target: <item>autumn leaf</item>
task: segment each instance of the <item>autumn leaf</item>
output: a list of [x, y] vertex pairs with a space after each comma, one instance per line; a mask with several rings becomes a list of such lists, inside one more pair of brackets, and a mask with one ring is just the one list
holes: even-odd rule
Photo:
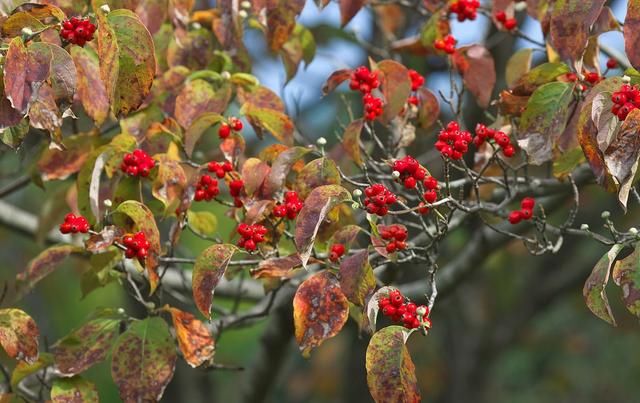
[[209, 247], [198, 256], [194, 265], [192, 280], [192, 290], [195, 303], [199, 310], [206, 318], [210, 318], [211, 314], [211, 307], [213, 299], [213, 295], [216, 287], [226, 271], [228, 265], [237, 249], [234, 245], [226, 244], [218, 244]]
[[12, 388], [17, 388], [19, 383], [24, 379], [29, 376], [36, 373], [41, 370], [50, 366], [53, 364], [53, 355], [49, 353], [43, 352], [38, 355], [37, 360], [31, 363], [28, 363], [24, 361], [19, 361], [11, 374], [10, 384]]
[[426, 88], [423, 87], [418, 90], [417, 95], [419, 100], [418, 111], [418, 121], [420, 126], [424, 129], [429, 129], [438, 121], [440, 114], [440, 105], [437, 97], [433, 92]]
[[204, 79], [188, 80], [176, 98], [175, 117], [179, 124], [184, 128], [190, 128], [198, 118], [204, 114], [221, 114], [226, 110], [232, 94], [230, 85], [226, 84], [222, 84], [216, 88]]
[[399, 326], [389, 326], [375, 333], [369, 343], [366, 354], [367, 383], [371, 394], [375, 402], [379, 403], [388, 402], [403, 402], [408, 403], [419, 402], [421, 398], [417, 383], [415, 368], [405, 344], [407, 336], [406, 329]]
[[27, 112], [29, 106], [37, 94], [38, 89], [47, 78], [49, 74], [49, 65], [37, 60], [33, 54], [26, 48], [21, 38], [17, 37], [11, 41], [5, 58], [4, 73], [3, 77], [4, 83], [4, 90], [7, 98], [10, 102], [12, 107], [23, 115]]
[[278, 154], [273, 163], [264, 184], [265, 195], [272, 195], [284, 186], [287, 176], [293, 165], [311, 151], [309, 148], [303, 147], [293, 147], [282, 151]]
[[78, 376], [70, 378], [57, 378], [52, 382], [51, 391], [51, 403], [98, 403], [99, 401], [98, 393], [96, 385]]
[[184, 359], [192, 367], [198, 367], [207, 362], [211, 361], [215, 352], [215, 343], [207, 327], [191, 313], [185, 312], [173, 307], [165, 307], [171, 315], [176, 334], [176, 338]]
[[380, 73], [379, 76], [381, 83], [381, 89], [385, 99], [383, 119], [388, 122], [402, 111], [411, 92], [411, 82], [407, 68], [398, 62], [391, 60], [383, 60], [377, 63], [377, 69]]
[[640, 110], [636, 109], [631, 111], [623, 122], [617, 134], [613, 139], [604, 153], [604, 160], [607, 168], [618, 188], [618, 200], [626, 212], [627, 203], [634, 177], [638, 169], [638, 164], [640, 160], [640, 138], [638, 134], [640, 130]]
[[616, 244], [601, 258], [595, 266], [587, 279], [583, 288], [583, 294], [587, 306], [596, 316], [614, 326], [617, 326], [611, 311], [605, 289], [608, 283], [612, 266], [618, 255], [623, 248], [624, 245]]
[[333, 160], [326, 158], [318, 158], [308, 163], [298, 174], [294, 184], [294, 188], [299, 194], [301, 198], [306, 198], [313, 189], [325, 185], [339, 185], [341, 182], [340, 174], [335, 162]]
[[305, 200], [304, 206], [297, 217], [294, 237], [297, 250], [305, 267], [313, 249], [313, 245], [320, 226], [327, 216], [330, 211], [340, 203], [351, 198], [349, 191], [342, 187], [337, 185], [326, 185], [314, 188]]
[[361, 155], [360, 144], [360, 138], [362, 130], [364, 127], [364, 123], [363, 119], [357, 119], [352, 122], [346, 127], [342, 137], [342, 144], [344, 148], [347, 153], [355, 163], [359, 166], [363, 166], [363, 160]]
[[614, 283], [622, 288], [622, 298], [627, 309], [635, 316], [640, 316], [640, 277], [638, 276], [640, 268], [640, 244], [635, 243], [633, 252], [627, 256], [615, 262], [611, 275]]
[[174, 344], [167, 325], [160, 317], [149, 317], [149, 318], [132, 322], [128, 329], [120, 335], [113, 348], [111, 367], [112, 377], [119, 390], [120, 397], [126, 403], [134, 403], [144, 401], [152, 402], [160, 400], [166, 387], [172, 378], [174, 373], [177, 357]]
[[196, 144], [204, 132], [212, 126], [219, 123], [224, 119], [219, 113], [206, 112], [199, 115], [191, 124], [186, 131], [184, 137], [184, 144], [185, 150], [188, 156], [191, 156], [194, 150]]
[[110, 103], [106, 88], [100, 77], [100, 64], [97, 56], [94, 51], [87, 47], [74, 46], [69, 50], [78, 73], [77, 93], [85, 111], [93, 119], [97, 126], [101, 125], [106, 119], [109, 113]]
[[483, 108], [488, 107], [496, 81], [495, 63], [491, 54], [484, 46], [478, 45], [473, 45], [465, 47], [460, 47], [452, 57], [455, 68], [459, 71], [462, 76], [465, 87], [474, 95], [479, 106]]
[[72, 245], [56, 245], [44, 250], [37, 256], [29, 262], [26, 269], [22, 272], [18, 273], [16, 277], [18, 281], [19, 293], [22, 295], [33, 289], [37, 283], [49, 275], [70, 255], [76, 253], [82, 253], [83, 248]]
[[38, 359], [38, 344], [39, 331], [37, 326], [33, 319], [23, 311], [19, 309], [7, 308], [9, 309], [0, 309], [0, 343], [9, 357], [32, 364]]
[[348, 79], [349, 79], [352, 73], [352, 69], [344, 69], [338, 70], [333, 72], [329, 77], [325, 83], [322, 88], [322, 92], [325, 96], [332, 91], [342, 83]]
[[376, 286], [376, 280], [371, 266], [369, 262], [369, 253], [367, 248], [350, 256], [343, 258], [340, 264], [340, 286], [349, 301], [360, 306], [364, 306], [366, 300], [373, 292]]
[[514, 53], [508, 60], [505, 72], [505, 79], [508, 87], [513, 87], [524, 75], [530, 71], [532, 60], [533, 50], [529, 48], [523, 48]]
[[268, 279], [275, 278], [280, 279], [289, 278], [296, 274], [296, 268], [302, 267], [302, 262], [299, 255], [297, 253], [285, 257], [269, 258], [271, 259], [262, 260], [258, 263], [258, 267], [251, 270], [252, 277], [258, 279], [264, 278]]
[[591, 27], [597, 19], [606, 1], [604, 0], [558, 0], [553, 6], [553, 10], [551, 14], [549, 43], [560, 55], [563, 60], [569, 60], [579, 62], [586, 47]]
[[245, 115], [258, 135], [262, 136], [264, 132], [268, 132], [279, 141], [287, 145], [293, 145], [293, 140], [294, 124], [286, 114], [277, 110], [258, 107], [251, 103], [245, 103], [241, 108], [240, 112]]
[[298, 287], [293, 300], [295, 336], [301, 351], [306, 355], [314, 348], [319, 346], [326, 340], [337, 335], [344, 325], [348, 317], [349, 305], [346, 297], [342, 291], [338, 279], [328, 271], [323, 271], [308, 278]]

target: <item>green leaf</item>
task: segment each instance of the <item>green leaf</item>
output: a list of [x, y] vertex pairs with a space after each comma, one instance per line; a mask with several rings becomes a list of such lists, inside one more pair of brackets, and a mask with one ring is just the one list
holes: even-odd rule
[[513, 87], [524, 75], [530, 71], [532, 59], [533, 50], [529, 48], [523, 48], [514, 53], [508, 60], [505, 73], [505, 79], [508, 87]]
[[571, 71], [567, 65], [563, 63], [544, 63], [530, 70], [530, 71], [520, 78], [515, 86], [520, 91], [528, 94], [534, 91], [538, 87], [544, 84], [552, 82], [558, 77]]
[[622, 288], [622, 297], [626, 307], [629, 311], [636, 316], [640, 317], [640, 243], [635, 243], [633, 252], [621, 260], [616, 261], [612, 271], [612, 276], [614, 283]]
[[187, 210], [187, 220], [190, 227], [198, 233], [204, 235], [213, 235], [216, 231], [218, 223], [216, 216], [212, 213], [207, 211], [197, 211]]
[[44, 352], [38, 355], [38, 359], [34, 362], [30, 364], [23, 361], [19, 361], [12, 373], [10, 383], [12, 388], [16, 388], [21, 381], [27, 377], [39, 371], [44, 368], [48, 367], [53, 364], [53, 355], [49, 353]]
[[341, 182], [341, 178], [336, 164], [333, 160], [326, 158], [318, 158], [310, 162], [299, 172], [294, 185], [294, 189], [300, 194], [301, 198], [306, 198], [313, 189], [323, 185], [339, 185]]
[[105, 359], [119, 334], [120, 323], [127, 318], [116, 310], [106, 309], [95, 313], [91, 319], [55, 343], [52, 347], [55, 363], [59, 371], [66, 376], [79, 374]]
[[184, 137], [185, 152], [189, 156], [191, 156], [194, 150], [196, 144], [204, 132], [212, 126], [220, 122], [224, 119], [220, 114], [208, 112], [200, 115], [195, 119], [186, 131]]
[[192, 280], [192, 290], [195, 303], [199, 310], [205, 317], [210, 318], [213, 299], [213, 294], [217, 285], [224, 274], [230, 261], [237, 250], [236, 246], [229, 244], [218, 244], [208, 248], [200, 254], [196, 260], [193, 271]]
[[520, 123], [518, 145], [527, 153], [530, 164], [539, 165], [551, 159], [554, 144], [564, 131], [570, 116], [570, 105], [574, 98], [573, 93], [575, 86], [571, 83], [553, 82], [541, 86], [533, 93], [521, 118]]
[[9, 357], [32, 364], [38, 359], [38, 343], [39, 331], [37, 326], [33, 319], [23, 311], [19, 309], [0, 309], [0, 343]]
[[106, 15], [98, 10], [97, 50], [100, 62], [100, 74], [110, 100], [113, 112], [117, 115], [126, 115], [135, 110], [141, 105], [149, 93], [154, 79], [156, 66], [154, 44], [150, 33], [134, 12], [124, 9], [113, 10]]
[[119, 390], [120, 398], [126, 402], [150, 402], [160, 400], [166, 387], [173, 377], [177, 357], [175, 346], [166, 323], [160, 317], [150, 317], [144, 320], [134, 321], [130, 326], [117, 340], [112, 352], [111, 371], [112, 377]]
[[419, 402], [421, 398], [417, 383], [415, 368], [405, 344], [408, 332], [401, 326], [389, 326], [375, 333], [369, 343], [366, 354], [367, 383], [371, 394], [375, 402], [379, 403], [388, 402]]
[[605, 290], [609, 280], [611, 268], [618, 255], [623, 248], [624, 245], [616, 244], [600, 259], [593, 269], [590, 275], [586, 281], [583, 290], [583, 294], [587, 306], [596, 316], [614, 326], [617, 326], [611, 311]]
[[77, 376], [70, 378], [58, 378], [53, 381], [51, 391], [51, 399], [52, 403], [71, 403], [69, 402], [95, 403], [99, 402], [98, 392], [95, 384]]
[[86, 297], [90, 293], [96, 289], [103, 287], [120, 278], [119, 272], [115, 269], [119, 263], [123, 261], [123, 252], [114, 248], [106, 252], [93, 255], [90, 258], [90, 268], [82, 274], [80, 286], [81, 286], [82, 298]]

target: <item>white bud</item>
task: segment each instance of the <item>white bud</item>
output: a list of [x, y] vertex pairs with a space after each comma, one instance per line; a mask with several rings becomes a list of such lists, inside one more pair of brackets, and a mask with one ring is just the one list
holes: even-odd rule
[[353, 202], [351, 206], [353, 210], [354, 209], [358, 209], [360, 208], [360, 204], [357, 202]]
[[420, 316], [424, 316], [426, 313], [426, 307], [424, 306], [419, 306], [416, 310], [416, 314]]
[[393, 170], [395, 171], [392, 171], [391, 175], [393, 179], [398, 179], [400, 176], [401, 175], [399, 171]]
[[580, 229], [584, 231], [588, 231], [589, 229], [589, 225], [587, 224], [582, 224], [580, 228]]
[[106, 199], [103, 201], [103, 205], [106, 207], [112, 207], [112, 201], [110, 199]]
[[28, 27], [24, 27], [23, 29], [22, 27], [21, 33], [26, 36], [30, 36], [33, 35], [33, 31]]
[[360, 197], [362, 195], [362, 191], [359, 189], [355, 189], [352, 193], [354, 197]]
[[629, 228], [629, 233], [633, 235], [638, 235], [639, 230], [634, 227], [630, 227], [632, 228]]
[[240, 10], [238, 13], [238, 14], [242, 19], [246, 19], [248, 16], [248, 15], [247, 11], [243, 10]]
[[122, 308], [118, 308], [117, 310], [118, 314], [125, 314], [125, 310]]
[[541, 184], [540, 180], [538, 179], [533, 179], [530, 184], [531, 188], [534, 189], [538, 188]]
[[327, 144], [327, 140], [323, 137], [321, 137], [316, 140], [317, 145], [322, 146], [326, 145]]
[[200, 23], [196, 22], [195, 22], [193, 23], [192, 24], [192, 28], [196, 30], [198, 30], [202, 28], [202, 25]]
[[107, 4], [103, 4], [100, 8], [102, 12], [107, 13], [109, 13], [111, 11], [109, 5]]
[[231, 78], [231, 74], [227, 71], [223, 71], [221, 74], [221, 77], [226, 80], [229, 80]]
[[601, 214], [601, 218], [606, 219], [608, 219], [610, 216], [610, 212], [605, 210]]
[[631, 78], [629, 76], [625, 75], [622, 78], [622, 82], [627, 84], [631, 82]]
[[245, 0], [240, 3], [240, 7], [244, 9], [250, 9], [251, 7], [251, 2]]

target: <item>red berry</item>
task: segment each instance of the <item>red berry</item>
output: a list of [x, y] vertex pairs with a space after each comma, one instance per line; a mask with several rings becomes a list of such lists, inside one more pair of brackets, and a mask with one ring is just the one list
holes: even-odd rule
[[523, 218], [521, 211], [514, 211], [510, 213], [508, 219], [510, 223], [514, 225], [519, 223]]
[[505, 29], [510, 30], [508, 31], [515, 29], [517, 26], [517, 20], [514, 18], [510, 18], [505, 21], [504, 24]]
[[534, 208], [535, 204], [535, 199], [534, 199], [530, 197], [525, 197], [521, 202], [521, 208], [523, 209], [527, 209], [531, 210]]
[[520, 212], [523, 220], [527, 220], [531, 219], [533, 215], [533, 211], [530, 209], [523, 208]]
[[226, 123], [222, 123], [219, 128], [218, 133], [220, 139], [225, 139], [229, 137], [231, 133], [231, 127]]
[[607, 68], [610, 69], [614, 69], [618, 67], [618, 63], [616, 59], [610, 58], [609, 58], [606, 63]]

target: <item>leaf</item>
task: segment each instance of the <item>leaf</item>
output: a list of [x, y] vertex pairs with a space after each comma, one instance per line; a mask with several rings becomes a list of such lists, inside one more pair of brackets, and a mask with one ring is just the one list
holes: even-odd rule
[[271, 51], [275, 52], [281, 49], [284, 44], [289, 38], [295, 27], [295, 18], [297, 14], [296, 10], [292, 6], [294, 2], [289, 2], [282, 0], [277, 0], [272, 2], [272, 6], [268, 7], [266, 16], [267, 20], [267, 42]]
[[58, 378], [53, 381], [51, 391], [51, 403], [95, 403], [99, 402], [98, 392], [95, 384], [77, 376], [70, 378]]
[[613, 104], [611, 100], [611, 93], [603, 92], [596, 95], [592, 102], [592, 108], [591, 117], [598, 131], [596, 138], [600, 151], [605, 152], [614, 139], [619, 127], [619, 121], [615, 115], [611, 111]]
[[261, 137], [264, 131], [271, 133], [276, 139], [286, 145], [293, 145], [293, 140], [294, 124], [287, 115], [277, 110], [258, 107], [250, 103], [245, 103], [241, 108], [240, 112], [245, 115], [253, 127], [257, 134]]
[[187, 82], [178, 95], [176, 99], [175, 115], [176, 119], [181, 126], [188, 129], [199, 117], [205, 113], [221, 114], [226, 110], [231, 97], [231, 86], [227, 84], [222, 85], [215, 89], [211, 84], [202, 79], [195, 79]]
[[119, 249], [111, 248], [106, 252], [93, 255], [90, 258], [90, 268], [82, 274], [80, 286], [82, 293], [82, 298], [86, 297], [89, 293], [98, 288], [103, 287], [120, 278], [120, 273], [113, 269], [124, 260], [123, 254]]
[[470, 92], [474, 95], [479, 106], [483, 108], [487, 108], [489, 104], [496, 81], [495, 63], [491, 54], [484, 46], [478, 45], [473, 45], [459, 48], [452, 58], [454, 65], [463, 77], [464, 84]]
[[8, 308], [6, 309], [0, 309], [0, 343], [9, 357], [32, 364], [38, 359], [38, 343], [39, 331], [37, 326], [33, 319], [23, 311], [19, 309]]
[[411, 92], [411, 82], [407, 68], [398, 62], [391, 60], [381, 60], [377, 65], [377, 69], [380, 73], [379, 77], [381, 84], [381, 88], [385, 101], [383, 118], [387, 122], [399, 114], [402, 110]]
[[590, 29], [600, 14], [607, 0], [557, 0], [554, 5], [551, 13], [550, 26], [550, 44], [559, 54], [563, 60], [580, 61], [588, 41]]
[[100, 77], [100, 66], [98, 58], [94, 51], [87, 47], [71, 46], [70, 53], [78, 74], [77, 89], [77, 93], [82, 105], [88, 116], [92, 118], [98, 127], [108, 118], [110, 104], [108, 95], [104, 84]]
[[351, 198], [349, 191], [338, 185], [326, 185], [315, 188], [306, 198], [303, 207], [299, 213], [296, 221], [295, 234], [294, 240], [302, 262], [305, 267], [313, 249], [313, 245], [320, 226], [327, 216], [330, 211], [339, 204], [346, 200], [350, 200]]
[[164, 204], [166, 211], [173, 213], [177, 205], [180, 201], [187, 186], [187, 176], [180, 162], [173, 159], [166, 154], [155, 155], [158, 162], [157, 174], [152, 183], [152, 192], [153, 196]]
[[638, 168], [638, 164], [640, 160], [640, 136], [638, 136], [640, 129], [640, 110], [634, 109], [628, 114], [616, 136], [604, 153], [604, 160], [606, 166], [618, 188], [618, 198], [621, 205], [626, 210], [628, 198], [632, 183]]
[[102, 228], [99, 232], [90, 234], [88, 238], [84, 242], [86, 250], [94, 254], [98, 253], [102, 253], [109, 249], [116, 241], [124, 235], [124, 231], [118, 227], [113, 225], [109, 225]]
[[636, 242], [633, 252], [627, 256], [615, 262], [611, 275], [615, 284], [621, 287], [622, 291], [622, 297], [626, 307], [633, 315], [640, 316], [640, 245]]
[[43, 82], [47, 79], [49, 72], [49, 66], [38, 61], [27, 49], [24, 45], [21, 38], [16, 37], [9, 43], [9, 47], [5, 58], [4, 73], [3, 77], [5, 94], [12, 107], [23, 115], [27, 112], [29, 106]]
[[89, 156], [95, 137], [88, 135], [77, 135], [64, 138], [65, 151], [49, 148], [44, 150], [37, 163], [38, 170], [40, 173], [43, 181], [57, 180], [64, 179], [79, 171], [86, 162]]
[[640, 40], [640, 0], [628, 0], [627, 5], [627, 11], [623, 27], [623, 31], [625, 46], [625, 52], [632, 66], [637, 69], [640, 69], [640, 50], [637, 45]]
[[265, 195], [272, 195], [276, 192], [282, 189], [285, 183], [287, 176], [293, 165], [311, 151], [309, 148], [303, 147], [292, 147], [279, 153], [273, 163], [266, 179], [264, 183], [265, 189], [264, 188]]
[[159, 283], [159, 276], [157, 272], [158, 264], [158, 258], [161, 252], [160, 237], [159, 232], [153, 214], [147, 206], [137, 201], [131, 200], [121, 203], [114, 212], [123, 214], [130, 218], [133, 222], [136, 229], [143, 232], [146, 236], [147, 241], [151, 244], [148, 253], [144, 263], [149, 278], [150, 286], [150, 294], [153, 294]]
[[299, 194], [302, 199], [306, 198], [313, 189], [323, 185], [339, 185], [341, 182], [340, 174], [334, 161], [327, 158], [318, 158], [308, 163], [299, 173], [294, 184], [294, 188]]
[[583, 294], [587, 306], [596, 316], [614, 326], [616, 326], [606, 294], [605, 289], [609, 279], [611, 268], [618, 255], [623, 248], [624, 245], [616, 244], [598, 261], [585, 283], [583, 290]]
[[374, 276], [373, 270], [369, 262], [368, 250], [365, 249], [355, 254], [344, 258], [340, 264], [340, 286], [349, 301], [360, 306], [364, 306], [366, 300], [373, 292], [376, 286], [376, 280]]
[[217, 228], [218, 221], [215, 215], [210, 212], [206, 211], [200, 211], [196, 212], [188, 209], [187, 214], [187, 220], [190, 226], [198, 233], [204, 235], [210, 235], [214, 234]]
[[149, 93], [153, 82], [156, 66], [154, 46], [151, 35], [135, 13], [125, 9], [112, 10], [105, 16], [101, 11], [97, 14], [99, 22], [97, 33], [97, 51], [100, 62], [100, 75], [111, 103], [111, 108], [116, 115], [126, 115], [135, 110], [140, 106]]
[[375, 333], [376, 327], [377, 318], [379, 311], [379, 301], [383, 298], [387, 298], [392, 290], [394, 290], [397, 288], [386, 286], [379, 288], [368, 300], [366, 307], [366, 320], [368, 324], [369, 329], [371, 333]]
[[431, 51], [435, 51], [434, 47], [434, 43], [437, 39], [441, 39], [450, 33], [450, 26], [447, 14], [446, 14], [442, 8], [438, 12], [434, 11], [431, 16], [422, 27], [420, 32], [419, 39], [421, 45]]
[[561, 75], [569, 73], [570, 71], [569, 67], [563, 63], [544, 63], [537, 66], [521, 77], [513, 87], [514, 89], [514, 93], [518, 95], [529, 95], [537, 88], [542, 85], [553, 81]]
[[351, 158], [355, 164], [361, 167], [363, 166], [364, 162], [361, 155], [360, 144], [360, 138], [364, 123], [363, 119], [357, 119], [352, 122], [346, 127], [342, 137], [342, 144], [344, 148], [347, 153]]
[[341, 289], [337, 278], [328, 271], [322, 271], [308, 278], [298, 287], [293, 300], [295, 335], [299, 347], [303, 354], [308, 355], [310, 350], [320, 345], [326, 340], [337, 335], [347, 321], [349, 308], [347, 299]]
[[237, 250], [236, 246], [229, 244], [218, 244], [209, 247], [198, 256], [194, 265], [192, 279], [192, 288], [194, 300], [196, 305], [200, 311], [206, 318], [210, 318], [214, 291], [225, 272], [230, 261]]
[[17, 388], [19, 383], [24, 379], [29, 376], [53, 364], [53, 356], [49, 353], [44, 352], [40, 353], [37, 360], [31, 364], [24, 361], [18, 362], [16, 366], [11, 375], [10, 383], [12, 388]]
[[340, 8], [341, 22], [341, 26], [343, 27], [348, 24], [351, 20], [360, 10], [365, 4], [367, 0], [342, 0], [339, 2]]
[[533, 50], [529, 48], [523, 48], [514, 53], [508, 60], [505, 73], [505, 79], [508, 87], [511, 88], [531, 69]]
[[406, 340], [405, 329], [399, 326], [389, 326], [375, 333], [369, 343], [366, 353], [366, 359], [367, 381], [370, 392], [375, 402], [379, 403], [386, 402], [419, 402], [421, 398], [417, 383], [415, 368], [405, 344]]
[[426, 88], [422, 87], [417, 90], [417, 95], [420, 102], [418, 108], [418, 122], [420, 127], [427, 129], [433, 126], [438, 121], [440, 113], [440, 105], [438, 99], [434, 93]]
[[179, 347], [186, 362], [192, 367], [199, 367], [204, 363], [212, 361], [215, 351], [215, 343], [207, 327], [192, 314], [172, 307], [166, 307], [171, 315], [173, 322]]
[[191, 124], [186, 131], [184, 137], [185, 151], [189, 157], [191, 156], [194, 150], [196, 144], [204, 132], [212, 126], [222, 121], [223, 117], [217, 113], [207, 112], [199, 115]]
[[158, 401], [173, 376], [177, 357], [174, 344], [171, 338], [167, 324], [159, 317], [150, 317], [144, 320], [134, 321], [130, 326], [117, 340], [112, 353], [111, 371], [112, 377], [118, 388], [121, 399], [127, 403]]
[[569, 105], [573, 100], [574, 84], [558, 82], [554, 82], [543, 85], [536, 90], [528, 101], [527, 106], [521, 117], [518, 144], [527, 154], [531, 164], [540, 165], [552, 158], [552, 148], [555, 142], [564, 131], [570, 115]]
[[85, 323], [58, 341], [51, 347], [56, 367], [63, 375], [67, 376], [80, 374], [106, 358], [120, 332], [120, 325], [127, 317], [115, 310], [105, 309], [96, 313]]
[[241, 170], [241, 176], [244, 183], [244, 188], [247, 195], [250, 199], [257, 194], [262, 194], [262, 188], [263, 184], [270, 172], [270, 167], [264, 162], [256, 158], [249, 158], [244, 163]]
[[298, 69], [300, 63], [304, 60], [306, 65], [308, 66], [314, 58], [316, 50], [316, 44], [312, 32], [300, 24], [296, 24], [294, 31], [288, 41], [283, 44], [281, 51], [280, 51], [287, 75], [287, 82], [294, 77]]
[[53, 272], [68, 256], [74, 253], [80, 253], [84, 250], [78, 246], [70, 245], [56, 245], [44, 250], [37, 256], [29, 262], [26, 269], [22, 272], [17, 274], [18, 286], [20, 290], [20, 294], [26, 293], [33, 289], [37, 283]]
[[350, 78], [352, 71], [351, 69], [344, 69], [338, 70], [333, 72], [329, 77], [325, 83], [322, 88], [322, 92], [325, 96], [339, 86], [343, 82]]
[[258, 263], [258, 267], [251, 269], [251, 274], [254, 279], [269, 279], [273, 278], [282, 279], [290, 278], [298, 272], [295, 269], [302, 266], [302, 262], [299, 255], [297, 253], [285, 257], [269, 258], [271, 259], [262, 260]]

